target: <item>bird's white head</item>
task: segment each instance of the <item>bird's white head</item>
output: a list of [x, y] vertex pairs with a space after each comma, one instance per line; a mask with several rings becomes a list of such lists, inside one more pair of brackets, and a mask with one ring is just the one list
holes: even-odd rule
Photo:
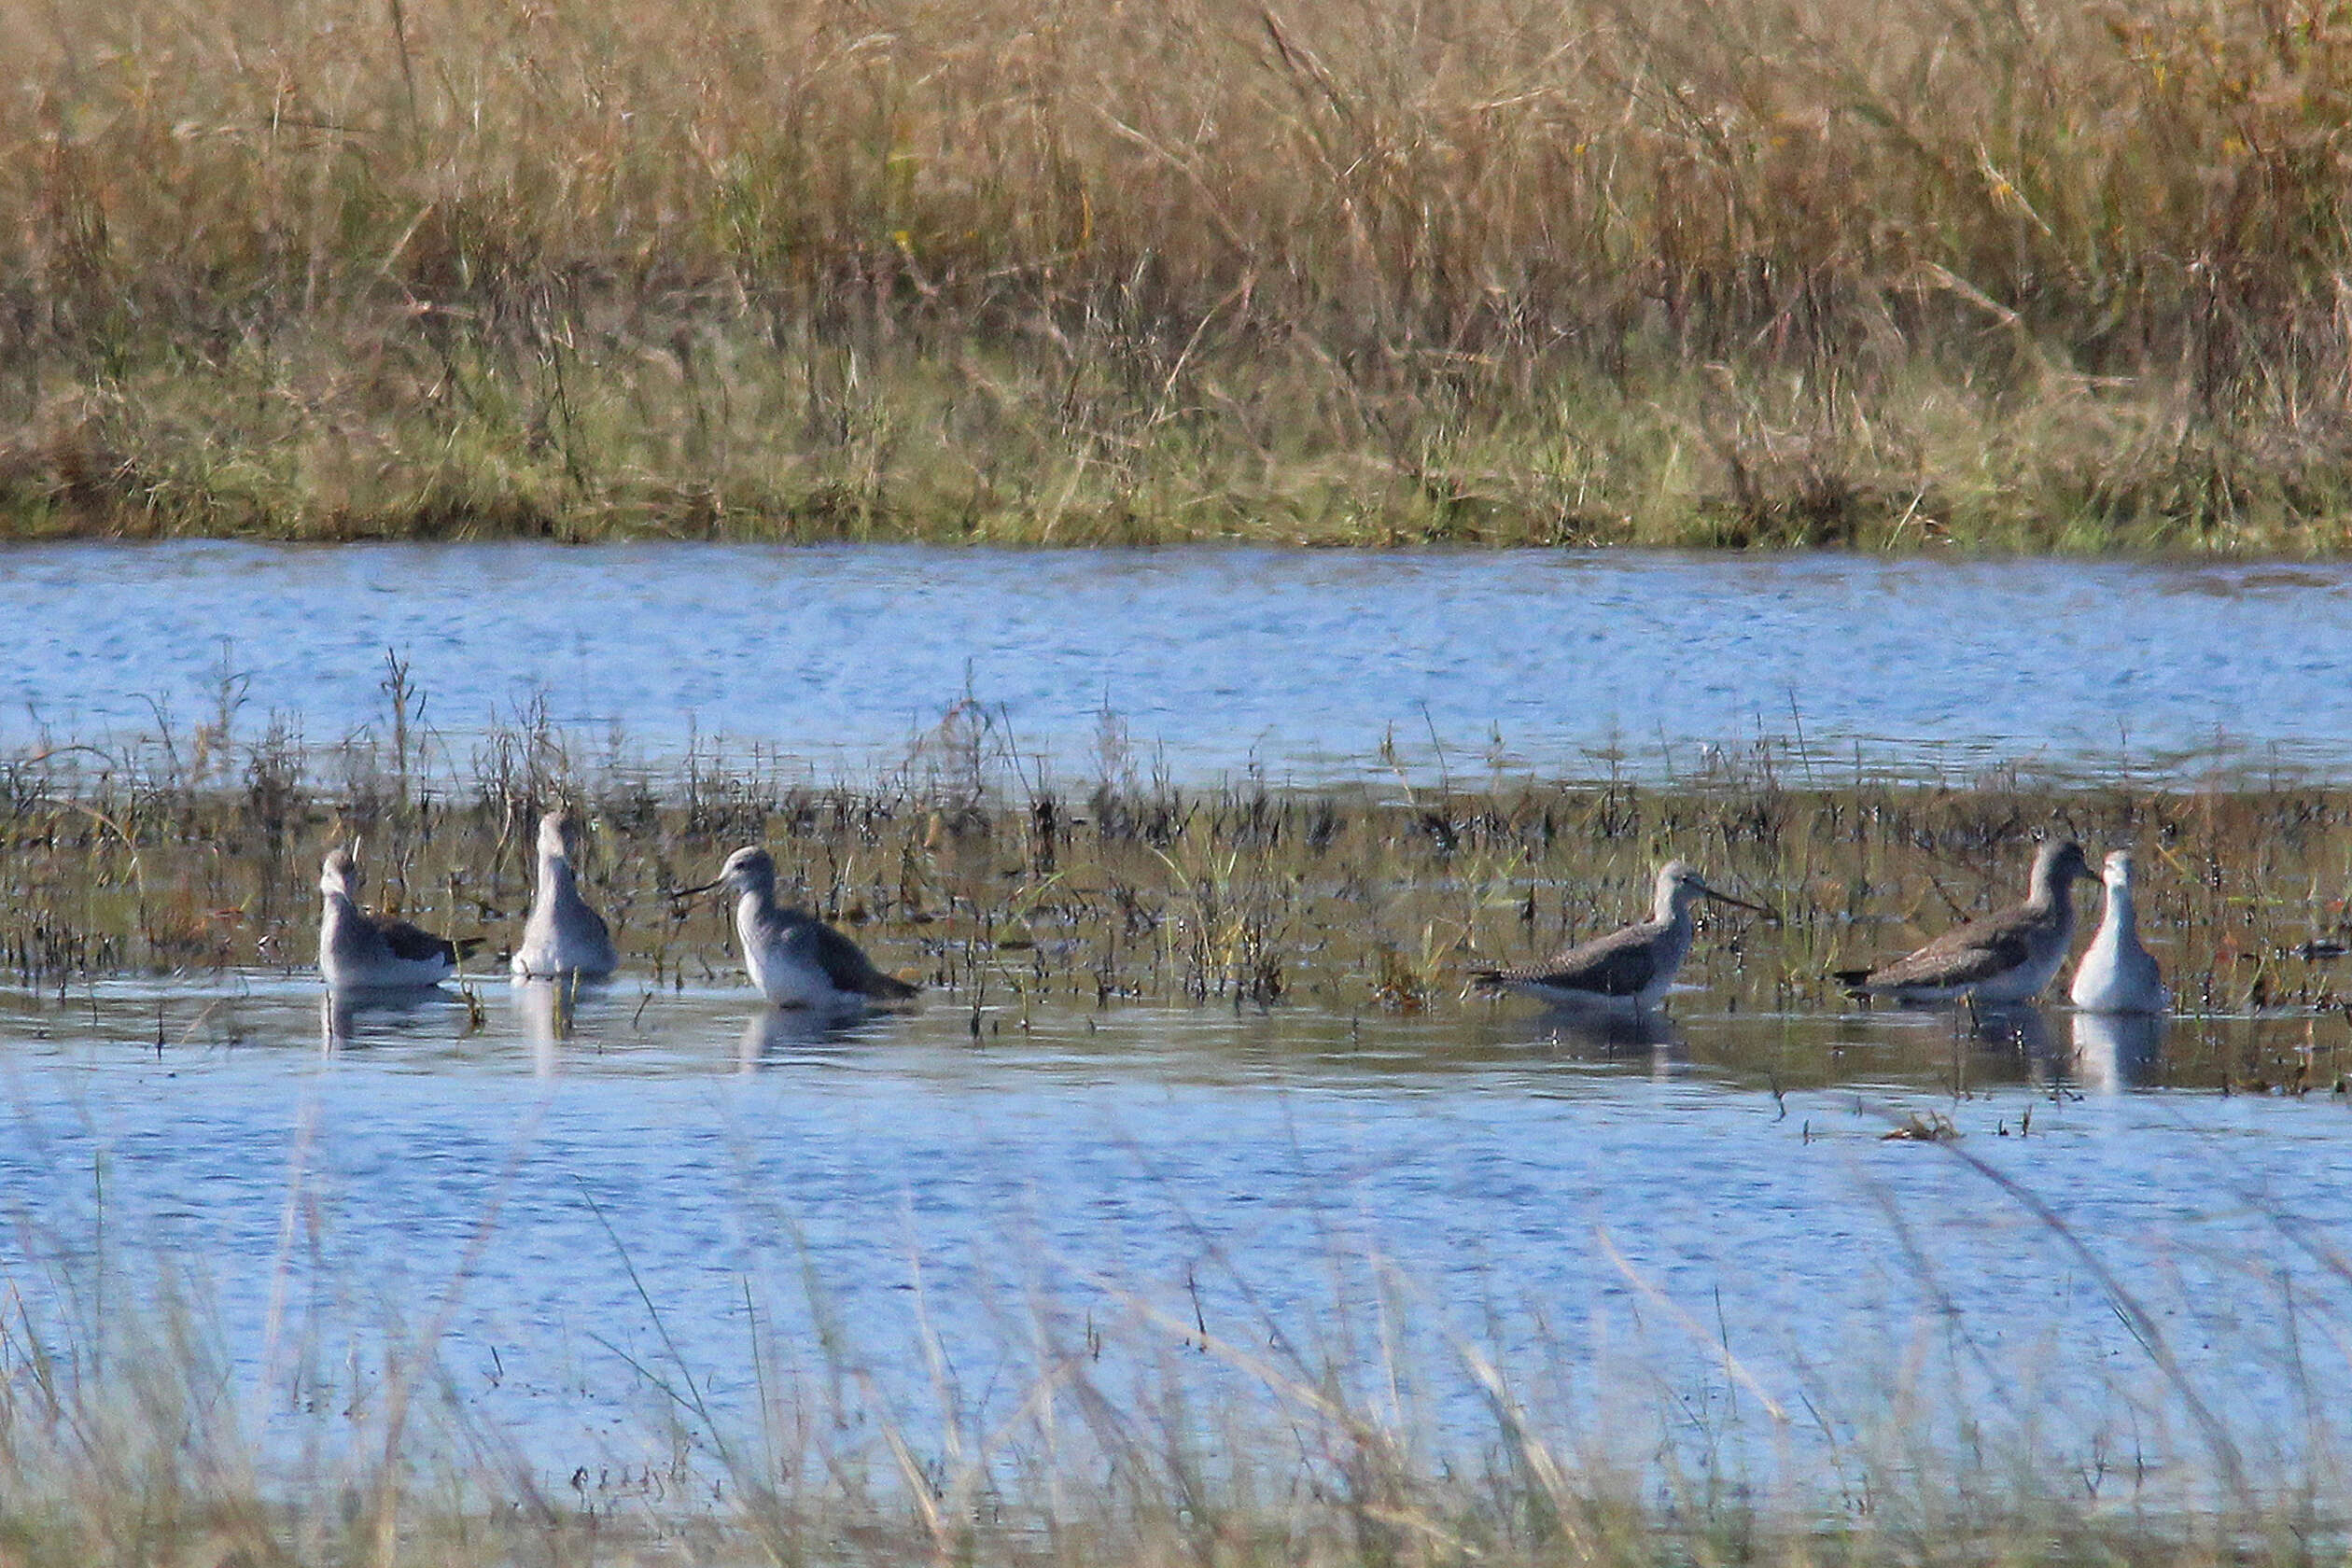
[[1665, 864], [1658, 875], [1655, 896], [1655, 916], [1661, 920], [1678, 919], [1697, 900], [1703, 898], [1762, 913], [1762, 906], [1722, 892], [1707, 885], [1695, 867], [1677, 859]]
[[539, 820], [538, 834], [538, 852], [540, 858], [570, 860], [577, 852], [581, 835], [580, 820], [567, 808], [558, 807], [543, 814]]
[[2109, 892], [2129, 895], [2134, 888], [2135, 862], [2133, 855], [2127, 850], [2111, 851], [2105, 857], [2103, 870], [2103, 882]]
[[731, 854], [721, 868], [720, 879], [739, 895], [755, 893], [772, 895], [776, 879], [776, 868], [772, 856], [763, 847], [752, 846], [740, 848]]
[[747, 846], [733, 852], [722, 864], [719, 875], [710, 882], [675, 890], [670, 896], [677, 900], [686, 900], [725, 886], [738, 897], [755, 894], [772, 903], [777, 870], [772, 858], [764, 848], [755, 846]]
[[2084, 852], [2079, 843], [2069, 839], [2044, 842], [2037, 852], [2032, 875], [2032, 887], [2036, 895], [2063, 893], [2077, 877], [2089, 877], [2094, 875]]
[[323, 895], [339, 895], [357, 901], [359, 892], [361, 877], [351, 850], [340, 846], [330, 851], [324, 860], [318, 886]]

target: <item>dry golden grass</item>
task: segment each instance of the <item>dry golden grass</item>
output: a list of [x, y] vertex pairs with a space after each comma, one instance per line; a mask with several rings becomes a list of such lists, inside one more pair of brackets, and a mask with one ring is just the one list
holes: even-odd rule
[[16, 529], [248, 530], [304, 534], [536, 529], [575, 535], [665, 529], [1082, 540], [1236, 535], [1324, 541], [1467, 539], [2343, 549], [2351, 474], [2345, 127], [2352, 98], [2352, 19], [2333, 6], [1829, 0], [1181, 0], [1075, 7], [1050, 0], [497, 4], [426, 0], [0, 4], [0, 252], [6, 512]]

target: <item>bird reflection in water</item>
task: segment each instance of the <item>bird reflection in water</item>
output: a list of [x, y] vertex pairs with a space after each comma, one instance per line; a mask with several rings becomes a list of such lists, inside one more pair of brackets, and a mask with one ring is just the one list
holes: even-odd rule
[[862, 1007], [761, 1008], [748, 1018], [738, 1043], [737, 1069], [746, 1074], [810, 1051], [826, 1054], [824, 1049], [855, 1039], [874, 1016]]
[[395, 1025], [391, 1032], [407, 1032], [399, 1028], [399, 1021], [439, 1016], [464, 1004], [462, 999], [436, 989], [412, 988], [360, 989], [326, 990], [321, 997], [321, 1045], [327, 1051], [367, 1043], [359, 1035], [366, 1019]]
[[597, 981], [572, 974], [560, 977], [516, 979], [511, 986], [531, 1047], [535, 1071], [543, 1076], [554, 1074], [560, 1064], [559, 1044], [572, 1037], [584, 1010], [592, 1014], [609, 988]]
[[2078, 1012], [2072, 1019], [2072, 1068], [2082, 1087], [2094, 1093], [2110, 1094], [2152, 1082], [2160, 1070], [2167, 1018], [2160, 1014], [2107, 1014]]
[[2041, 1009], [2028, 1001], [1999, 1006], [1978, 1005], [1965, 1010], [1970, 1037], [1981, 1045], [2012, 1050], [2033, 1062], [2046, 1062], [2053, 1056], [2053, 1044], [2048, 1019]]
[[1670, 1016], [1647, 1006], [1627, 1009], [1570, 1006], [1549, 1008], [1538, 1020], [1546, 1039], [1577, 1056], [1614, 1058], [1646, 1051], [1652, 1055], [1654, 1071], [1662, 1076], [1672, 1071], [1683, 1057], [1686, 1039]]

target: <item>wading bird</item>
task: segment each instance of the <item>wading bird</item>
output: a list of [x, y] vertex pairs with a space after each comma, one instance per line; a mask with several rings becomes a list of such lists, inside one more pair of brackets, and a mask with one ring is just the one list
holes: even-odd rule
[[426, 931], [406, 921], [367, 912], [357, 903], [362, 880], [350, 850], [338, 847], [325, 858], [319, 883], [323, 903], [317, 964], [330, 990], [392, 989], [434, 986], [455, 974], [461, 959], [480, 945], [478, 937], [456, 942]]
[[522, 940], [512, 956], [511, 967], [515, 976], [530, 978], [596, 978], [610, 974], [619, 963], [606, 922], [580, 895], [571, 859], [580, 836], [579, 823], [569, 811], [557, 808], [541, 816], [538, 834], [538, 877]]
[[1853, 995], [1886, 995], [1903, 1001], [1925, 1003], [1962, 1000], [1988, 1005], [2031, 1001], [2045, 988], [2067, 956], [2075, 923], [2070, 884], [2092, 874], [2080, 846], [2071, 841], [2046, 842], [2035, 857], [2027, 899], [1950, 931], [1906, 956], [1873, 969], [1832, 972]]
[[2107, 896], [2101, 924], [2077, 967], [2070, 989], [2070, 999], [2079, 1010], [2105, 1014], [2162, 1014], [2170, 1001], [2155, 960], [2143, 947], [2136, 934], [2133, 856], [2120, 849], [2106, 856], [2103, 877]]
[[916, 995], [919, 987], [878, 971], [856, 943], [807, 911], [777, 903], [775, 861], [764, 848], [746, 846], [730, 855], [716, 881], [679, 893], [681, 898], [727, 885], [735, 894], [735, 923], [747, 970], [755, 987], [776, 1006], [838, 1009], [861, 1006], [871, 1001], [901, 1001]]
[[1667, 989], [1689, 950], [1694, 936], [1693, 904], [1701, 897], [1765, 914], [1763, 907], [1709, 888], [1691, 865], [1676, 860], [1663, 866], [1657, 875], [1652, 918], [1568, 948], [1547, 959], [1523, 965], [1474, 972], [1472, 984], [1490, 989], [1506, 989], [1562, 1006], [1646, 1007]]

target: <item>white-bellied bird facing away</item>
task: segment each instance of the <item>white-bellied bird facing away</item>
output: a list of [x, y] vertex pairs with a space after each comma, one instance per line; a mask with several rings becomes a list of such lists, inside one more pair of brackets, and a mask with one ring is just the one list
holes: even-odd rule
[[338, 847], [325, 858], [319, 883], [323, 903], [317, 965], [331, 990], [390, 989], [432, 987], [455, 974], [461, 959], [480, 944], [478, 937], [457, 942], [426, 931], [406, 921], [367, 912], [358, 904], [361, 878], [350, 850]]
[[567, 810], [555, 809], [541, 816], [538, 834], [538, 872], [533, 899], [521, 942], [512, 955], [511, 968], [517, 977], [603, 977], [618, 968], [618, 958], [605, 920], [581, 897], [571, 859], [581, 837], [578, 821]]
[[2030, 1001], [2041, 993], [2067, 957], [2076, 920], [2070, 889], [2075, 879], [2092, 875], [2082, 849], [2074, 841], [2051, 841], [2042, 844], [2032, 868], [2027, 899], [1951, 930], [1906, 956], [1873, 969], [1832, 972], [1853, 995], [1886, 995], [1904, 1001], [1928, 1003], [1963, 1000], [1992, 1005]]
[[724, 863], [718, 881], [681, 892], [680, 897], [725, 885], [735, 894], [735, 925], [747, 971], [756, 987], [777, 1007], [845, 1008], [877, 1001], [901, 1001], [916, 995], [919, 987], [878, 971], [856, 943], [806, 910], [778, 905], [776, 897], [776, 866], [766, 849], [748, 846], [734, 852]]
[[2088, 1012], [2112, 1014], [2162, 1014], [2170, 1001], [2155, 960], [2142, 946], [2136, 933], [2133, 856], [2120, 849], [2106, 856], [2103, 877], [2107, 896], [2101, 924], [2077, 967], [2069, 993], [2075, 1006]]
[[1713, 889], [1688, 863], [1676, 860], [1663, 866], [1657, 875], [1652, 918], [1568, 948], [1547, 959], [1523, 965], [1473, 972], [1472, 984], [1491, 989], [1508, 989], [1562, 1006], [1599, 1005], [1624, 1008], [1646, 1007], [1667, 989], [1691, 947], [1694, 933], [1693, 904], [1701, 897], [1765, 914], [1761, 906]]

